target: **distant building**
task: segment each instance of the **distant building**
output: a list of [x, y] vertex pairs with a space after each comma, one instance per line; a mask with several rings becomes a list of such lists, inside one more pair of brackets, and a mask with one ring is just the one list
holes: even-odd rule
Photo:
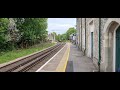
[[[120, 68], [120, 18], [77, 18], [76, 22], [77, 24], [76, 29], [77, 27], [77, 45], [80, 50], [84, 52], [86, 56], [90, 57], [98, 69], [100, 68], [100, 70], [100, 71], [109, 72], [114, 72], [119, 70]], [[100, 67], [99, 68], [99, 65], [100, 63]]]
[[49, 33], [51, 34], [48, 34], [48, 41], [49, 39], [52, 43], [55, 42], [55, 35], [53, 33]]
[[76, 34], [71, 34], [70, 37], [70, 41], [75, 44], [76, 44]]

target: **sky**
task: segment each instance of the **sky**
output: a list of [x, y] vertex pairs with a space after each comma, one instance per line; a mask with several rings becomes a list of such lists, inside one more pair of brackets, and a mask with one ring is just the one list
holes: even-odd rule
[[76, 23], [76, 18], [48, 18], [48, 30], [47, 28], [48, 33], [55, 32], [58, 34], [62, 34], [66, 32], [70, 27], [75, 27]]

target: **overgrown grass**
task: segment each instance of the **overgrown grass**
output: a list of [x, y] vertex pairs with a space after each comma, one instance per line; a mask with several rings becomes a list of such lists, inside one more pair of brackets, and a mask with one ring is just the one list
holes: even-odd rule
[[55, 43], [45, 43], [37, 45], [31, 47], [27, 49], [14, 50], [12, 51], [6, 52], [0, 55], [0, 64], [3, 63], [16, 59], [20, 57], [28, 55], [38, 51], [42, 50], [51, 46], [55, 45]]
[[70, 40], [66, 40], [65, 42], [70, 42]]

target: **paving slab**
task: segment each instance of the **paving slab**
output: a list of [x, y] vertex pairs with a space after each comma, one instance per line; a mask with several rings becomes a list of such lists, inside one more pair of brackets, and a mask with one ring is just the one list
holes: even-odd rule
[[97, 71], [97, 70], [95, 66], [96, 65], [94, 65], [92, 60], [86, 56], [85, 56], [82, 54], [84, 53], [79, 50], [78, 49], [75, 45], [71, 44], [70, 47], [70, 53], [67, 65], [66, 70], [66, 72], [93, 72], [94, 70]]

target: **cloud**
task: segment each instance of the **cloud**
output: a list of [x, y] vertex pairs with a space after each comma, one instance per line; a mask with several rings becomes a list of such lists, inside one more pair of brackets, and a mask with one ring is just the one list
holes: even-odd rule
[[49, 33], [54, 32], [56, 32], [58, 34], [62, 34], [66, 32], [70, 27], [75, 27], [76, 22], [76, 18], [48, 18], [48, 29], [47, 29]]
[[76, 27], [70, 24], [63, 24], [53, 23], [49, 23], [48, 28], [49, 32], [55, 32], [61, 34], [65, 33], [70, 27]]

